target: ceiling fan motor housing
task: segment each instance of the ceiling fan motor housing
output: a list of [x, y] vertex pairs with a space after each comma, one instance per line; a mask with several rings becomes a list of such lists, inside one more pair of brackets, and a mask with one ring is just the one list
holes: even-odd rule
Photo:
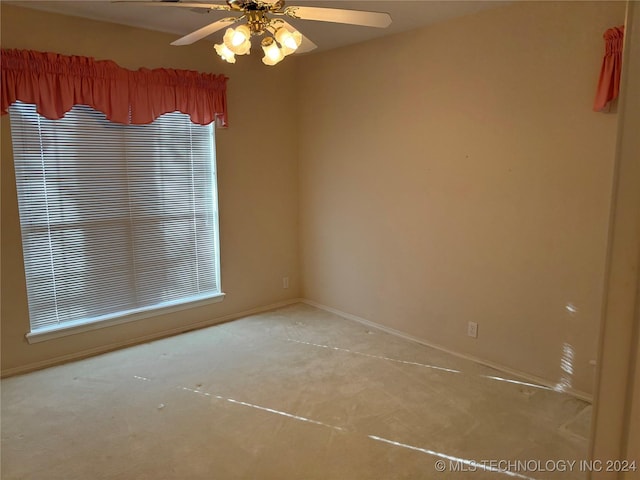
[[271, 19], [267, 18], [264, 11], [260, 10], [254, 10], [246, 12], [246, 17], [248, 25], [252, 35], [259, 35], [263, 34], [271, 22]]
[[232, 10], [248, 12], [253, 11], [261, 11], [265, 12], [267, 11], [274, 12], [282, 9], [285, 3], [284, 0], [269, 1], [253, 0], [226, 0], [226, 2]]
[[264, 34], [268, 27], [271, 25], [272, 21], [266, 14], [276, 12], [284, 7], [284, 0], [271, 1], [251, 0], [227, 0], [227, 3], [232, 10], [241, 11], [243, 12], [252, 35], [260, 35]]

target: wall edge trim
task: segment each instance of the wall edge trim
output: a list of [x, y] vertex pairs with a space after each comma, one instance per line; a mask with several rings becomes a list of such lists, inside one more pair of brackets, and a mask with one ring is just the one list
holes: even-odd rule
[[[456, 351], [403, 332], [369, 320], [305, 298], [301, 298], [300, 302], [326, 311], [384, 332], [394, 336], [402, 338], [455, 356], [476, 363], [492, 368], [507, 374], [519, 377], [530, 382], [539, 384], [555, 390], [555, 384], [543, 378], [515, 369], [477, 357]], [[591, 404], [593, 403], [593, 395], [587, 393], [576, 389], [567, 389], [563, 392]]]
[[294, 298], [214, 318], [204, 321], [172, 328], [151, 334], [145, 335], [124, 341], [111, 343], [106, 345], [69, 354], [59, 356], [49, 359], [31, 363], [21, 366], [0, 370], [0, 378], [5, 378], [38, 370], [86, 358], [151, 341], [169, 337], [176, 335], [217, 325], [244, 317], [277, 309], [293, 304], [302, 302], [301, 298]]

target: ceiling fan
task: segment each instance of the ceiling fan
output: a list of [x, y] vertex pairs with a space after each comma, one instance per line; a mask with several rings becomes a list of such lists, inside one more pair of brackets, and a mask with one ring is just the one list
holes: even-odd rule
[[[228, 0], [224, 3], [210, 3], [175, 0], [143, 1], [134, 0], [118, 0], [113, 3], [134, 3], [140, 5], [159, 7], [174, 7], [213, 11], [230, 11], [241, 15], [217, 20], [171, 43], [171, 45], [189, 45], [228, 26], [221, 43], [214, 46], [215, 50], [222, 59], [230, 63], [235, 63], [235, 56], [250, 53], [251, 37], [262, 36], [261, 45], [265, 55], [262, 60], [266, 65], [275, 65], [285, 57], [295, 52], [299, 53], [308, 52], [318, 47], [282, 18], [288, 17], [296, 19], [338, 23], [381, 28], [387, 28], [391, 23], [391, 17], [387, 13], [329, 8], [306, 6], [285, 6], [285, 0]], [[230, 26], [240, 22], [244, 22], [234, 29]]]

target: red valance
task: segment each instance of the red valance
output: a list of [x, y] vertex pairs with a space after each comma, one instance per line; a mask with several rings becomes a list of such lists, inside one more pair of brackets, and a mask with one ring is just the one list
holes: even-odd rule
[[621, 26], [608, 29], [603, 36], [605, 43], [605, 51], [593, 109], [596, 111], [603, 111], [609, 103], [618, 97], [622, 65], [622, 57], [624, 34], [624, 26]]
[[134, 71], [123, 68], [112, 61], [99, 61], [89, 57], [73, 56], [25, 50], [1, 49], [1, 114], [6, 114], [9, 106], [17, 100], [36, 105], [39, 113], [48, 119], [60, 119], [76, 104], [88, 105], [104, 113], [110, 121], [125, 124], [149, 124], [164, 113], [178, 111], [190, 115], [192, 123], [205, 125], [218, 120], [223, 126], [227, 126], [226, 86], [227, 76], [183, 70], [162, 69], [141, 69]]

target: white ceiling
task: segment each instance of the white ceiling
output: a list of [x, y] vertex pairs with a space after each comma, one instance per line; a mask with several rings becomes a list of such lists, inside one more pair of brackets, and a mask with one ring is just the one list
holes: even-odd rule
[[[502, 5], [507, 2], [476, 0], [468, 1], [446, 0], [442, 1], [420, 0], [396, 0], [392, 1], [378, 0], [361, 1], [339, 0], [326, 1], [306, 0], [287, 0], [286, 5], [301, 5], [387, 12], [393, 17], [391, 26], [384, 29], [311, 21], [304, 21], [292, 19], [288, 21], [319, 46], [315, 52], [326, 50], [408, 30]], [[177, 38], [219, 19], [231, 16], [228, 11], [204, 13], [186, 8], [161, 8], [99, 0], [52, 1], [15, 0], [4, 2], [24, 7], [31, 8], [132, 26], [175, 34]], [[220, 41], [223, 32], [219, 32], [202, 41]], [[221, 0], [214, 0], [210, 3], [225, 3]]]

